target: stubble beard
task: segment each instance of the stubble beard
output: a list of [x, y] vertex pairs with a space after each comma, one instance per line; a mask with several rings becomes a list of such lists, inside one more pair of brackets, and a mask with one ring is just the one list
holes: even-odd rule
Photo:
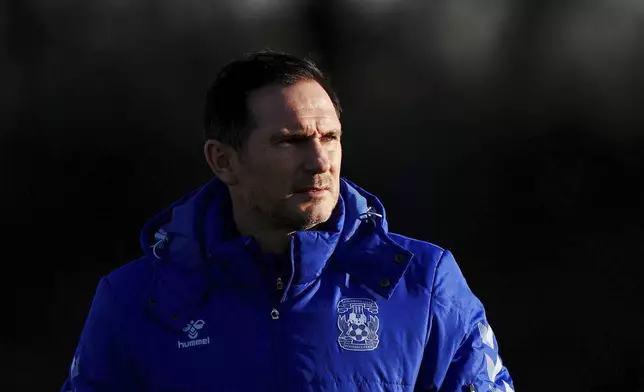
[[289, 205], [288, 199], [283, 199], [269, 205], [265, 201], [265, 192], [261, 191], [252, 191], [247, 199], [248, 206], [253, 212], [257, 216], [264, 220], [265, 224], [272, 229], [290, 232], [309, 230], [320, 224], [326, 222], [329, 218], [338, 201], [338, 195], [334, 195], [335, 199], [333, 205], [330, 209], [329, 213], [322, 216], [319, 212], [315, 211], [308, 212], [306, 210], [322, 208], [321, 204], [328, 203], [328, 200], [322, 200], [314, 201], [308, 206], [304, 210], [300, 210]]

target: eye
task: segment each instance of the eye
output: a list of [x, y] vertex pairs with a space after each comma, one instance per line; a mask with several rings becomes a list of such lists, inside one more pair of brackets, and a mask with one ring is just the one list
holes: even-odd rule
[[286, 145], [295, 144], [300, 144], [305, 142], [310, 138], [306, 136], [291, 136], [280, 140], [278, 144]]
[[335, 141], [339, 140], [339, 135], [334, 133], [332, 134], [327, 134], [323, 136], [323, 140], [326, 141]]
[[295, 144], [302, 141], [300, 139], [292, 137], [288, 138], [282, 139], [277, 143], [281, 145], [286, 145]]

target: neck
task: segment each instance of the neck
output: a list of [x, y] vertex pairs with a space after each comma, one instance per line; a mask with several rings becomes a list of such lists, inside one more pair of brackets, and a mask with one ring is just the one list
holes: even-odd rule
[[286, 251], [290, 245], [291, 237], [295, 230], [291, 230], [283, 228], [278, 228], [269, 223], [269, 219], [260, 212], [253, 209], [242, 208], [233, 200], [232, 206], [233, 218], [238, 231], [243, 236], [250, 236], [254, 237], [263, 252], [266, 253], [280, 254]]

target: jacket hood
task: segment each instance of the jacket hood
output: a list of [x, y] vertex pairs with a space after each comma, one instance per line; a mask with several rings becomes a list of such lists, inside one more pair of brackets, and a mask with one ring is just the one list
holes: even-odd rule
[[[186, 267], [194, 266], [215, 253], [218, 247], [229, 245], [228, 241], [246, 243], [253, 240], [249, 237], [236, 235], [232, 221], [231, 202], [227, 187], [215, 177], [205, 185], [187, 194], [146, 222], [141, 231], [140, 240], [144, 252], [148, 256], [158, 258], [169, 257]], [[363, 223], [368, 222], [378, 230], [384, 233], [388, 232], [385, 208], [378, 198], [347, 179], [341, 178], [339, 201], [329, 221], [322, 225], [322, 229], [297, 232], [296, 236], [308, 242], [333, 242], [333, 246], [337, 245], [341, 248], [348, 243]], [[195, 258], [179, 257], [189, 251]]]

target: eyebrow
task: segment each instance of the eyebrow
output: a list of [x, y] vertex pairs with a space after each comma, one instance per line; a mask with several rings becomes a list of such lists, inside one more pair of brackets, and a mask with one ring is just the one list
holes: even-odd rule
[[[278, 137], [291, 136], [300, 136], [305, 133], [309, 132], [310, 128], [299, 127], [293, 130], [285, 130], [283, 129], [279, 131]], [[333, 128], [326, 130], [322, 130], [319, 132], [323, 135], [333, 134], [340, 135], [342, 134], [342, 130], [339, 128]]]

